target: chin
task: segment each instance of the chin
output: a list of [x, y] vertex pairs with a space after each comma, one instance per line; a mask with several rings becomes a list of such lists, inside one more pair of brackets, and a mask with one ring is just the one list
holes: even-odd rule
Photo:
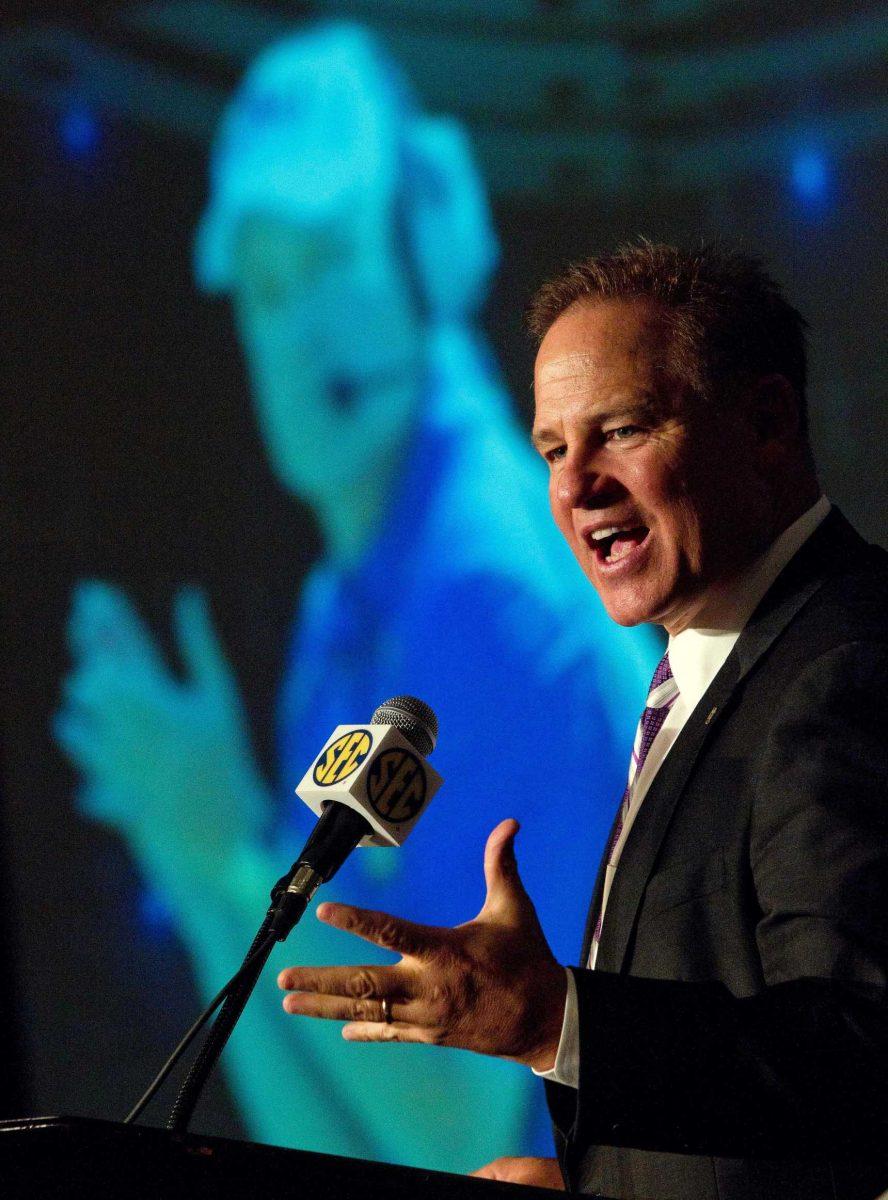
[[609, 618], [620, 626], [631, 627], [643, 624], [664, 624], [668, 619], [668, 614], [673, 604], [673, 597], [662, 589], [647, 589], [639, 579], [637, 587], [627, 586], [617, 589], [596, 589]]
[[633, 627], [641, 624], [656, 623], [656, 617], [646, 613], [641, 613], [623, 608], [612, 608], [605, 605], [607, 613], [610, 618], [614, 623], [623, 627]]
[[610, 619], [620, 626], [629, 627], [656, 621], [657, 608], [636, 598], [618, 597], [609, 597], [599, 592], [599, 596]]

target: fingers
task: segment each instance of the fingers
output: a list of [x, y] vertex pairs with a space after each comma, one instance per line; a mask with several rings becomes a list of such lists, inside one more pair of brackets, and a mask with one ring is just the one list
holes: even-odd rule
[[504, 880], [510, 880], [517, 877], [517, 866], [514, 849], [514, 841], [519, 829], [519, 823], [513, 818], [508, 818], [497, 825], [488, 837], [484, 854], [484, 868], [485, 880], [488, 892], [492, 891]]
[[91, 722], [85, 720], [81, 714], [73, 711], [63, 710], [52, 717], [51, 726], [54, 737], [62, 749], [76, 766], [82, 771], [95, 773], [100, 771], [103, 764], [103, 757], [97, 744]]
[[283, 1008], [289, 1014], [354, 1023], [421, 1024], [422, 1008], [420, 1002], [409, 1000], [394, 1000], [388, 997], [386, 1007], [381, 996], [357, 999], [341, 996], [320, 995], [307, 992], [293, 992], [283, 999]]
[[195, 681], [214, 690], [229, 689], [234, 686], [233, 675], [221, 642], [215, 629], [207, 596], [202, 590], [189, 587], [181, 590], [175, 598], [173, 608], [173, 621], [177, 644], [186, 668]]
[[357, 1022], [343, 1026], [342, 1035], [345, 1040], [355, 1042], [388, 1042], [438, 1044], [440, 1040], [436, 1032], [428, 1027], [416, 1025], [396, 1023], [389, 1024], [376, 1022]]
[[68, 627], [69, 640], [72, 652], [79, 657], [107, 656], [112, 659], [138, 661], [143, 668], [164, 671], [164, 665], [152, 634], [122, 590], [103, 581], [88, 580], [80, 583], [74, 592]]
[[396, 973], [397, 967], [341, 966], [320, 968], [310, 967], [283, 969], [278, 976], [278, 986], [284, 990], [301, 993], [316, 993], [327, 998], [334, 997], [347, 997], [353, 1000], [381, 1000], [382, 996], [404, 995], [404, 988]]
[[91, 776], [87, 774], [76, 789], [75, 797], [78, 810], [94, 820], [111, 824], [119, 823], [136, 807], [121, 789], [111, 786], [96, 776]]
[[488, 837], [484, 855], [484, 870], [487, 893], [485, 910], [493, 904], [513, 902], [516, 896], [525, 899], [526, 895], [519, 876], [514, 847], [514, 841], [519, 829], [519, 824], [514, 818], [508, 818], [498, 824]]
[[100, 767], [108, 755], [120, 750], [119, 740], [122, 733], [128, 731], [127, 741], [137, 743], [140, 738], [151, 739], [150, 721], [166, 693], [163, 680], [159, 674], [132, 660], [96, 654], [79, 662], [65, 679], [61, 691], [61, 704], [52, 730], [67, 753], [85, 769]]
[[382, 948], [394, 951], [404, 956], [422, 958], [433, 952], [446, 940], [449, 931], [429, 926], [420, 925], [385, 913], [336, 903], [325, 902], [317, 908], [317, 917], [328, 925], [353, 934]]
[[72, 712], [96, 714], [108, 708], [116, 714], [120, 702], [126, 695], [131, 673], [128, 667], [120, 664], [107, 657], [96, 656], [86, 660], [68, 675], [62, 687], [62, 699], [66, 709]]
[[428, 1018], [427, 1007], [412, 993], [413, 979], [402, 967], [384, 968], [355, 966], [334, 968], [291, 968], [281, 971], [278, 977], [278, 986], [291, 992], [281, 1002], [286, 1013], [324, 1019], [348, 1022], [347, 1029], [359, 1028], [359, 1034], [342, 1034], [350, 1040], [418, 1040], [413, 1036], [403, 1039], [391, 1032], [396, 1026], [400, 1029], [421, 1028], [424, 1014]]

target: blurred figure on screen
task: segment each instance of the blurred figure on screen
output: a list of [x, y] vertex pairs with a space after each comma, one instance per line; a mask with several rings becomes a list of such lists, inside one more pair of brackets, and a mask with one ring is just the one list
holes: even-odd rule
[[[298, 851], [314, 819], [291, 795], [294, 786], [336, 723], [367, 720], [379, 702], [400, 691], [422, 696], [438, 713], [442, 736], [433, 760], [447, 786], [402, 851], [360, 850], [336, 877], [329, 895], [442, 924], [471, 918], [483, 900], [473, 868], [487, 831], [507, 811], [524, 820], [522, 869], [529, 888], [546, 899], [540, 915], [555, 951], [570, 959], [588, 885], [623, 784], [626, 715], [643, 693], [654, 649], [643, 630], [600, 633], [608, 618], [590, 611], [583, 580], [548, 517], [544, 472], [512, 417], [487, 347], [473, 323], [498, 252], [480, 181], [459, 126], [421, 113], [398, 71], [364, 29], [341, 24], [318, 26], [272, 47], [253, 64], [224, 114], [213, 154], [210, 199], [196, 238], [196, 271], [202, 289], [229, 296], [266, 449], [281, 484], [311, 506], [325, 547], [301, 594], [279, 705], [280, 781], [269, 785], [256, 765], [236, 684], [201, 592], [182, 590], [172, 612], [185, 677], [174, 675], [126, 595], [108, 583], [83, 582], [69, 618], [73, 665], [56, 722], [56, 737], [81, 772], [83, 809], [123, 833], [150, 887], [164, 897], [208, 997], [231, 974], [259, 925], [268, 890]], [[511, 1145], [518, 1154], [549, 1145], [535, 1080], [515, 1065], [457, 1052], [435, 1055], [426, 1075], [423, 1054], [347, 1046], [333, 1027], [292, 1028], [281, 1011], [272, 968], [258, 987], [223, 1059], [251, 1136], [274, 1143], [450, 1170], [467, 1170]], [[339, 962], [352, 948], [309, 916], [294, 934], [287, 961]], [[566, 823], [565, 792], [586, 816]], [[562, 898], [552, 878], [570, 881]]]

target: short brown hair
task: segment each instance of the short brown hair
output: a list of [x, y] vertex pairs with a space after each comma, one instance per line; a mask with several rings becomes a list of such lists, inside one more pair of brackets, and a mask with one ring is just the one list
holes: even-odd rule
[[700, 395], [709, 399], [728, 398], [736, 388], [775, 373], [788, 379], [798, 398], [802, 431], [807, 430], [805, 319], [783, 296], [780, 287], [757, 258], [707, 245], [693, 251], [643, 240], [575, 263], [539, 288], [527, 311], [527, 327], [539, 345], [553, 322], [575, 302], [648, 298], [659, 306], [670, 338], [672, 368]]

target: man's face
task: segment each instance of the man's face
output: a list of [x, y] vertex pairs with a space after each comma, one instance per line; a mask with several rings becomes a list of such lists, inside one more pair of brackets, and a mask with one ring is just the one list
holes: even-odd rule
[[275, 217], [258, 215], [243, 218], [235, 246], [235, 278], [232, 299], [260, 426], [273, 467], [284, 485], [310, 502], [346, 500], [345, 488], [377, 469], [380, 457], [403, 445], [415, 415], [421, 366], [421, 328], [387, 221], [376, 214], [363, 220], [357, 214], [330, 226], [305, 226]]
[[556, 522], [589, 579], [598, 591], [610, 616], [622, 626], [655, 621], [674, 634], [705, 614], [705, 604], [714, 587], [751, 562], [770, 539], [768, 496], [758, 464], [757, 439], [742, 409], [704, 403], [668, 372], [667, 344], [649, 301], [576, 302], [554, 322], [542, 343], [536, 360], [534, 442], [550, 467], [550, 503]]

